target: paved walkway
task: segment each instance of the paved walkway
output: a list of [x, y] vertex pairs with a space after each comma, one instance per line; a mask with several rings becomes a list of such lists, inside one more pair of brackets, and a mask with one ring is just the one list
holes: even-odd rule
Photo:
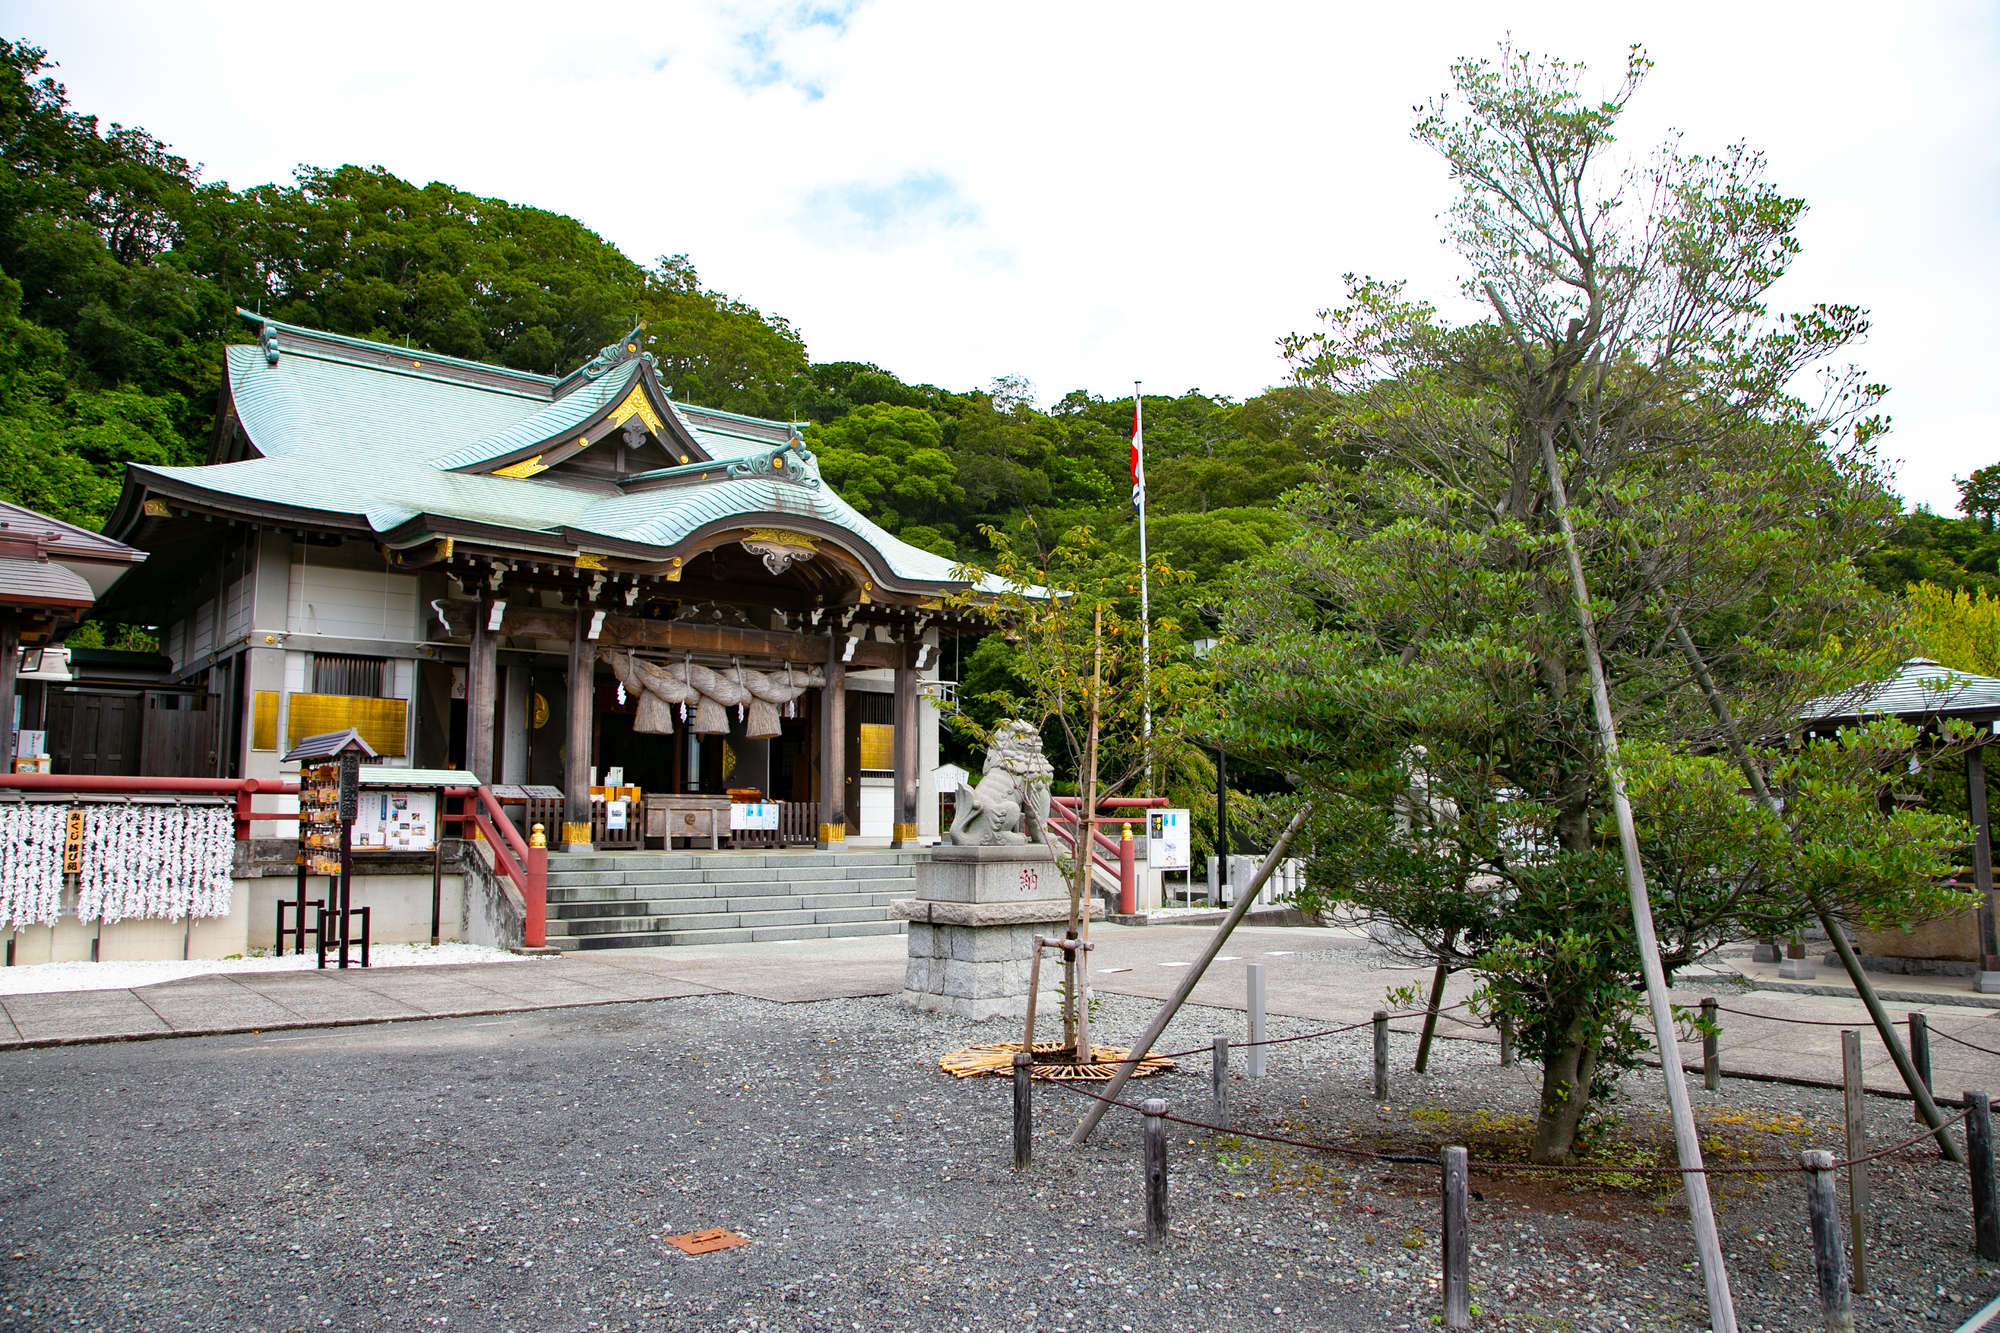
[[[588, 955], [492, 964], [214, 975], [118, 990], [0, 996], [0, 1049], [506, 1013], [726, 993], [785, 1003], [897, 993], [903, 984], [904, 939], [894, 937], [595, 951]], [[1366, 1021], [1392, 988], [1429, 984], [1429, 968], [1384, 966], [1363, 937], [1337, 929], [1244, 927], [1193, 992], [1192, 1003], [1222, 1009], [1246, 1008], [1246, 964], [1266, 964], [1268, 1011], [1333, 1025]], [[1675, 1001], [1691, 1006], [1710, 993], [1722, 999], [1722, 1068], [1728, 1075], [1837, 1085], [1840, 1081], [1839, 1029], [1852, 1026], [1862, 1033], [1866, 1082], [1871, 1089], [1900, 1095], [1903, 1085], [1858, 1000], [1849, 995], [1730, 988], [1677, 990]], [[1889, 1003], [1899, 1023], [1912, 1008], [1924, 1011], [1933, 1035], [1933, 1085], [1950, 1100], [1969, 1087], [2000, 1092], [2000, 1011], [1958, 1004], [1948, 979], [1925, 990], [1935, 1001]], [[1212, 933], [1207, 928], [1094, 926], [1093, 984], [1101, 991], [1165, 1000]], [[1442, 1017], [1441, 1037], [1492, 1042], [1495, 1034], [1461, 1011]], [[1447, 984], [1447, 1005], [1466, 998], [1474, 983], [1461, 973]], [[1684, 1061], [1699, 1065], [1699, 1042], [1682, 1046]], [[1396, 1021], [1398, 1032], [1415, 1033], [1420, 1019]]]

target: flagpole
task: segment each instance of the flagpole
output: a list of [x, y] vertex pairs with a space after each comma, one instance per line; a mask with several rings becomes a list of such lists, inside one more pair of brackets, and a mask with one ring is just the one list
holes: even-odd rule
[[1152, 728], [1150, 688], [1150, 621], [1148, 559], [1145, 500], [1141, 382], [1135, 380], [1133, 442], [1134, 500], [1138, 515], [1142, 629], [1142, 741], [1145, 753], [1146, 795], [1153, 796], [1153, 765], [1150, 747]]

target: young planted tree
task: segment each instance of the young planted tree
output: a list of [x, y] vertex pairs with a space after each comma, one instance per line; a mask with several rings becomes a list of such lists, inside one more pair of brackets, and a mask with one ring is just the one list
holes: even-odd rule
[[[1350, 280], [1349, 301], [1289, 345], [1299, 384], [1320, 397], [1329, 452], [1345, 462], [1294, 498], [1304, 535], [1240, 581], [1230, 604], [1231, 746], [1297, 771], [1319, 800], [1312, 884], [1402, 931], [1430, 959], [1480, 970], [1545, 1071], [1534, 1158], [1564, 1163], [1595, 1099], [1639, 1053], [1631, 1022], [1642, 958], [1612, 829], [1612, 791], [1556, 496], [1563, 493], [1615, 732], [1626, 739], [1641, 852], [1662, 856], [1689, 771], [1662, 757], [1728, 751], [1729, 736], [1782, 737], [1803, 701], [1888, 668], [1894, 652], [1870, 649], [1889, 613], [1855, 570], [1898, 512], [1873, 456], [1878, 390], [1844, 368], [1827, 373], [1810, 401], [1795, 386], [1866, 329], [1860, 311], [1828, 305], [1776, 319], [1762, 301], [1794, 255], [1801, 204], [1767, 184], [1757, 154], [1687, 155], [1672, 141], [1638, 162], [1611, 163], [1614, 127], [1648, 67], [1637, 51], [1609, 100], [1585, 100], [1580, 68], [1503, 48], [1498, 59], [1458, 63], [1451, 97], [1433, 102], [1415, 134], [1441, 153], [1462, 189], [1449, 232], [1468, 270], [1464, 290], [1492, 316], [1455, 328], [1392, 284]], [[1660, 958], [1669, 974], [1725, 938], [1812, 918], [1783, 873], [1671, 876], [1654, 885]], [[1867, 912], [1919, 916], [1940, 906], [1923, 895], [1956, 834], [1874, 805], [1878, 772], [1847, 777], [1855, 845], [1882, 850], [1882, 873], [1828, 884], [1828, 893], [1866, 893]], [[1755, 844], [1780, 830], [1746, 804], [1709, 836]], [[1696, 680], [1697, 662], [1729, 707], [1726, 725]], [[1791, 827], [1794, 860], [1818, 844]]]
[[[993, 551], [990, 571], [964, 567], [958, 573], [976, 586], [952, 599], [998, 623], [1006, 648], [1004, 681], [946, 715], [946, 723], [983, 741], [979, 715], [1022, 718], [1042, 731], [1057, 773], [1072, 776], [1080, 813], [1069, 870], [1072, 929], [1083, 933], [1090, 899], [1092, 816], [1102, 801], [1142, 790], [1149, 772], [1173, 782], [1199, 770], [1204, 759], [1193, 737], [1197, 717], [1213, 696], [1212, 673], [1193, 657], [1174, 618], [1155, 618], [1151, 628], [1152, 670], [1145, 671], [1137, 563], [1100, 545], [1089, 528], [1071, 530], [1039, 559], [1026, 558], [1003, 533], [987, 528]], [[1185, 580], [1162, 559], [1150, 571], [1155, 588]]]

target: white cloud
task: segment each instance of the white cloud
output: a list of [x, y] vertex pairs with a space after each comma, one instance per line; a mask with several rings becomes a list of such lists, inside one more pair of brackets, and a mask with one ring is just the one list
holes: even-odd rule
[[1453, 57], [1489, 53], [1500, 37], [1590, 63], [1609, 82], [1633, 40], [1658, 60], [1624, 136], [1636, 152], [1678, 127], [1694, 149], [1741, 139], [1768, 151], [1777, 183], [1809, 200], [1804, 257], [1776, 294], [1780, 307], [1841, 300], [1871, 308], [1875, 329], [1859, 359], [1888, 385], [1904, 492], [1943, 508], [1956, 501], [1950, 478], [2000, 458], [2000, 413], [1985, 386], [2000, 338], [1982, 316], [2000, 277], [1995, 234], [2000, 23], [1985, 4], [1528, 4], [1503, 17], [1471, 0], [1416, 6], [1025, 3], [1002, 7], [882, 0], [846, 3], [634, 4], [583, 13], [523, 5], [61, 4], [16, 0], [8, 32], [51, 48], [79, 106], [156, 132], [237, 186], [288, 178], [294, 164], [356, 162], [575, 214], [636, 257], [688, 252], [708, 283], [795, 320], [819, 359], [871, 359], [909, 378], [963, 387], [1018, 373], [1054, 397], [1069, 389], [1253, 392], [1283, 377], [1275, 342], [1338, 296], [1344, 271], [1408, 278], [1412, 290], [1456, 311], [1454, 259], [1436, 241], [1450, 192], [1439, 163], [1408, 138], [1412, 107], [1445, 86]]

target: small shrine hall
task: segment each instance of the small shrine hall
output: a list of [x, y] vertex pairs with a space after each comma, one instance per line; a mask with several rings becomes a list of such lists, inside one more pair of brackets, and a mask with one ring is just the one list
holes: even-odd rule
[[301, 738], [355, 726], [385, 763], [459, 770], [561, 807], [550, 849], [712, 845], [727, 834], [729, 802], [777, 805], [786, 813], [766, 844], [840, 847], [857, 838], [909, 847], [935, 839], [939, 645], [981, 628], [948, 595], [967, 590], [950, 559], [905, 544], [849, 506], [823, 479], [798, 426], [679, 403], [663, 388], [641, 327], [559, 379], [321, 332], [243, 313], [259, 329], [256, 342], [228, 347], [216, 429], [203, 466], [131, 468], [105, 534], [148, 554], [96, 614], [157, 627], [175, 682], [203, 686], [218, 723], [217, 777], [280, 777], [282, 755]]

